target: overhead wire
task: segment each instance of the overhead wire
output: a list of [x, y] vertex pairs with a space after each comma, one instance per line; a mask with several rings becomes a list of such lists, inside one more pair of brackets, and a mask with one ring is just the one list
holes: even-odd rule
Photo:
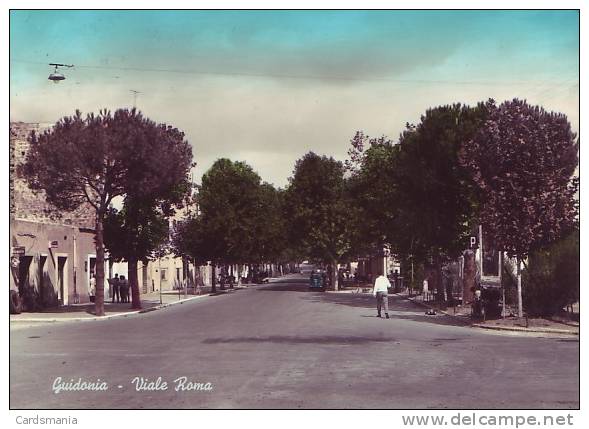
[[[182, 69], [153, 68], [145, 67], [121, 66], [91, 65], [74, 65], [74, 68], [86, 69], [109, 70], [162, 73], [186, 74], [220, 76], [245, 77], [253, 77], [283, 79], [320, 80], [356, 81], [363, 82], [389, 82], [413, 84], [467, 85], [480, 86], [515, 85], [544, 85], [546, 82], [514, 81], [483, 81], [449, 80], [409, 79], [400, 79], [381, 77], [368, 78], [364, 77], [341, 76], [333, 75], [300, 75], [288, 74], [241, 72], [216, 71], [206, 70]], [[47, 63], [41, 62], [16, 59], [11, 59], [10, 63], [17, 63], [41, 65], [47, 65]], [[551, 85], [561, 85], [556, 82]]]

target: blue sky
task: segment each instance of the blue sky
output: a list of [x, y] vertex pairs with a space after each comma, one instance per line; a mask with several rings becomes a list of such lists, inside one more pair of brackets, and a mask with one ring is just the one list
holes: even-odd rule
[[[406, 122], [415, 122], [428, 107], [455, 102], [475, 103], [491, 97], [500, 101], [517, 96], [567, 114], [574, 128], [578, 130], [578, 13], [574, 11], [140, 11], [12, 11], [10, 33], [11, 63], [11, 119], [32, 122], [52, 122], [78, 108], [85, 112], [129, 106], [134, 102], [130, 89], [138, 90], [137, 106], [154, 120], [169, 122], [183, 129], [193, 145], [199, 176], [220, 155], [247, 161], [268, 181], [284, 186], [296, 159], [309, 149], [344, 159], [350, 139], [359, 128], [374, 136], [385, 134], [396, 138]], [[76, 68], [62, 71], [68, 78], [57, 86], [48, 81], [49, 62], [72, 63]]]

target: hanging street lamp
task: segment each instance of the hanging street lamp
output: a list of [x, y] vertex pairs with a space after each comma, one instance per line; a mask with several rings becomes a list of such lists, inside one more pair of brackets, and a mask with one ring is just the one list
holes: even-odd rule
[[54, 72], [49, 75], [48, 79], [52, 81], [56, 84], [63, 80], [67, 79], [66, 78], [63, 74], [58, 71], [58, 67], [66, 67], [70, 68], [74, 66], [72, 65], [63, 64], [55, 63], [51, 63], [48, 65], [56, 67], [55, 68]]

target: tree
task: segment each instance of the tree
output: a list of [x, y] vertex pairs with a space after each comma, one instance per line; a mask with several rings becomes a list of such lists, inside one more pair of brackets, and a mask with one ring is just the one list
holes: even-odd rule
[[578, 163], [578, 142], [565, 115], [546, 111], [542, 107], [528, 105], [525, 101], [515, 99], [496, 106], [492, 99], [487, 103], [488, 119], [463, 149], [461, 158], [463, 165], [469, 168], [482, 196], [481, 221], [485, 230], [492, 239], [496, 248], [506, 252], [508, 256], [517, 258], [518, 284], [518, 315], [523, 316], [521, 285], [521, 265], [530, 252], [544, 247], [571, 231], [577, 216], [575, 197], [577, 185], [573, 175]]
[[397, 145], [385, 138], [375, 139], [364, 138], [370, 146], [365, 150], [366, 144], [358, 144], [358, 134], [352, 142], [351, 160], [357, 167], [353, 168], [353, 179], [356, 183], [355, 194], [364, 213], [363, 220], [377, 233], [370, 240], [387, 244], [398, 258], [419, 265], [424, 262], [428, 267], [430, 281], [438, 291], [438, 300], [443, 298], [441, 266], [443, 262], [459, 256], [468, 245], [471, 224], [476, 215], [477, 203], [476, 189], [467, 169], [459, 164], [458, 156], [461, 145], [470, 139], [485, 116], [485, 106], [480, 104], [476, 108], [455, 104], [430, 109], [422, 116], [419, 125], [408, 124], [400, 137]]
[[29, 151], [22, 170], [32, 189], [45, 190], [47, 201], [62, 210], [73, 210], [86, 202], [94, 209], [96, 215], [95, 230], [96, 254], [96, 315], [104, 316], [104, 257], [103, 222], [113, 198], [130, 194], [136, 197], [150, 197], [156, 201], [166, 195], [185, 179], [192, 162], [192, 151], [182, 132], [165, 124], [158, 124], [144, 117], [136, 110], [119, 109], [113, 114], [105, 110], [96, 115], [90, 114], [83, 118], [78, 110], [72, 117], [65, 117], [58, 121], [53, 128], [39, 135], [31, 134]]
[[169, 230], [167, 216], [150, 201], [127, 197], [122, 210], [118, 211], [112, 207], [108, 210], [104, 223], [104, 243], [109, 252], [110, 258], [114, 260], [126, 260], [128, 264], [129, 282], [132, 294], [132, 308], [137, 309], [141, 308], [137, 275], [138, 260], [146, 264], [148, 260], [154, 257], [156, 252], [168, 240]]
[[353, 222], [352, 201], [344, 175], [344, 164], [330, 157], [322, 156], [309, 152], [296, 162], [293, 174], [286, 192], [286, 205], [289, 216], [289, 244], [298, 247], [302, 253], [313, 259], [330, 264], [333, 288], [338, 289], [337, 263], [350, 251], [355, 231]]
[[398, 194], [396, 232], [400, 253], [412, 252], [420, 259], [428, 259], [434, 263], [434, 277], [440, 292], [440, 264], [442, 260], [459, 256], [468, 245], [472, 221], [476, 214], [477, 195], [467, 170], [459, 164], [458, 155], [462, 144], [470, 139], [485, 116], [484, 104], [473, 108], [457, 104], [429, 109], [416, 127], [410, 124], [400, 137], [398, 157], [394, 172], [394, 180]]
[[349, 184], [349, 189], [354, 201], [353, 210], [357, 213], [350, 219], [358, 221], [354, 227], [356, 231], [352, 245], [353, 251], [359, 254], [368, 254], [381, 253], [385, 245], [392, 243], [395, 239], [394, 223], [397, 211], [398, 191], [394, 179], [399, 147], [385, 137], [371, 138], [359, 130], [351, 141], [351, 148], [348, 152], [350, 159], [345, 162], [346, 168], [350, 173]]
[[[220, 252], [216, 247], [217, 241], [205, 224], [201, 215], [194, 215], [179, 222], [173, 232], [171, 246], [174, 253], [178, 256], [192, 259], [196, 265], [205, 264], [209, 261], [216, 261]], [[212, 285], [212, 292], [216, 293], [216, 285], [214, 279]], [[215, 275], [213, 270], [213, 279]]]
[[252, 221], [251, 210], [256, 206], [256, 198], [260, 184], [260, 177], [250, 166], [243, 162], [234, 162], [227, 159], [218, 159], [203, 177], [199, 203], [204, 223], [210, 236], [217, 243], [212, 247], [216, 250], [212, 260], [223, 263], [240, 263], [249, 256], [254, 249], [254, 230], [255, 226]]
[[283, 261], [287, 256], [285, 253], [287, 245], [286, 236], [286, 220], [288, 215], [284, 210], [284, 204], [285, 192], [279, 189], [275, 189], [272, 185], [264, 182], [258, 187], [255, 195], [252, 195], [252, 206], [248, 213], [253, 233], [250, 237], [252, 246], [250, 250], [250, 261], [276, 263]]
[[[177, 254], [186, 255], [204, 262], [212, 260], [214, 268], [217, 263], [242, 264], [248, 262], [259, 262], [277, 255], [281, 246], [278, 232], [281, 227], [282, 217], [279, 211], [281, 195], [270, 185], [262, 182], [259, 176], [247, 163], [219, 158], [203, 176], [198, 196], [200, 214], [184, 222], [174, 236], [174, 247]], [[217, 289], [213, 281], [213, 291]]]

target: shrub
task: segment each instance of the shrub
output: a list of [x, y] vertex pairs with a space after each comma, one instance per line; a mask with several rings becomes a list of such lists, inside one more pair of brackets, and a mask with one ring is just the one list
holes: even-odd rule
[[567, 305], [578, 301], [580, 285], [580, 255], [579, 251], [580, 243], [579, 231], [575, 230], [574, 232], [544, 249], [530, 254], [527, 268], [523, 272], [523, 301], [527, 314], [533, 316], [551, 316], [559, 312]]

